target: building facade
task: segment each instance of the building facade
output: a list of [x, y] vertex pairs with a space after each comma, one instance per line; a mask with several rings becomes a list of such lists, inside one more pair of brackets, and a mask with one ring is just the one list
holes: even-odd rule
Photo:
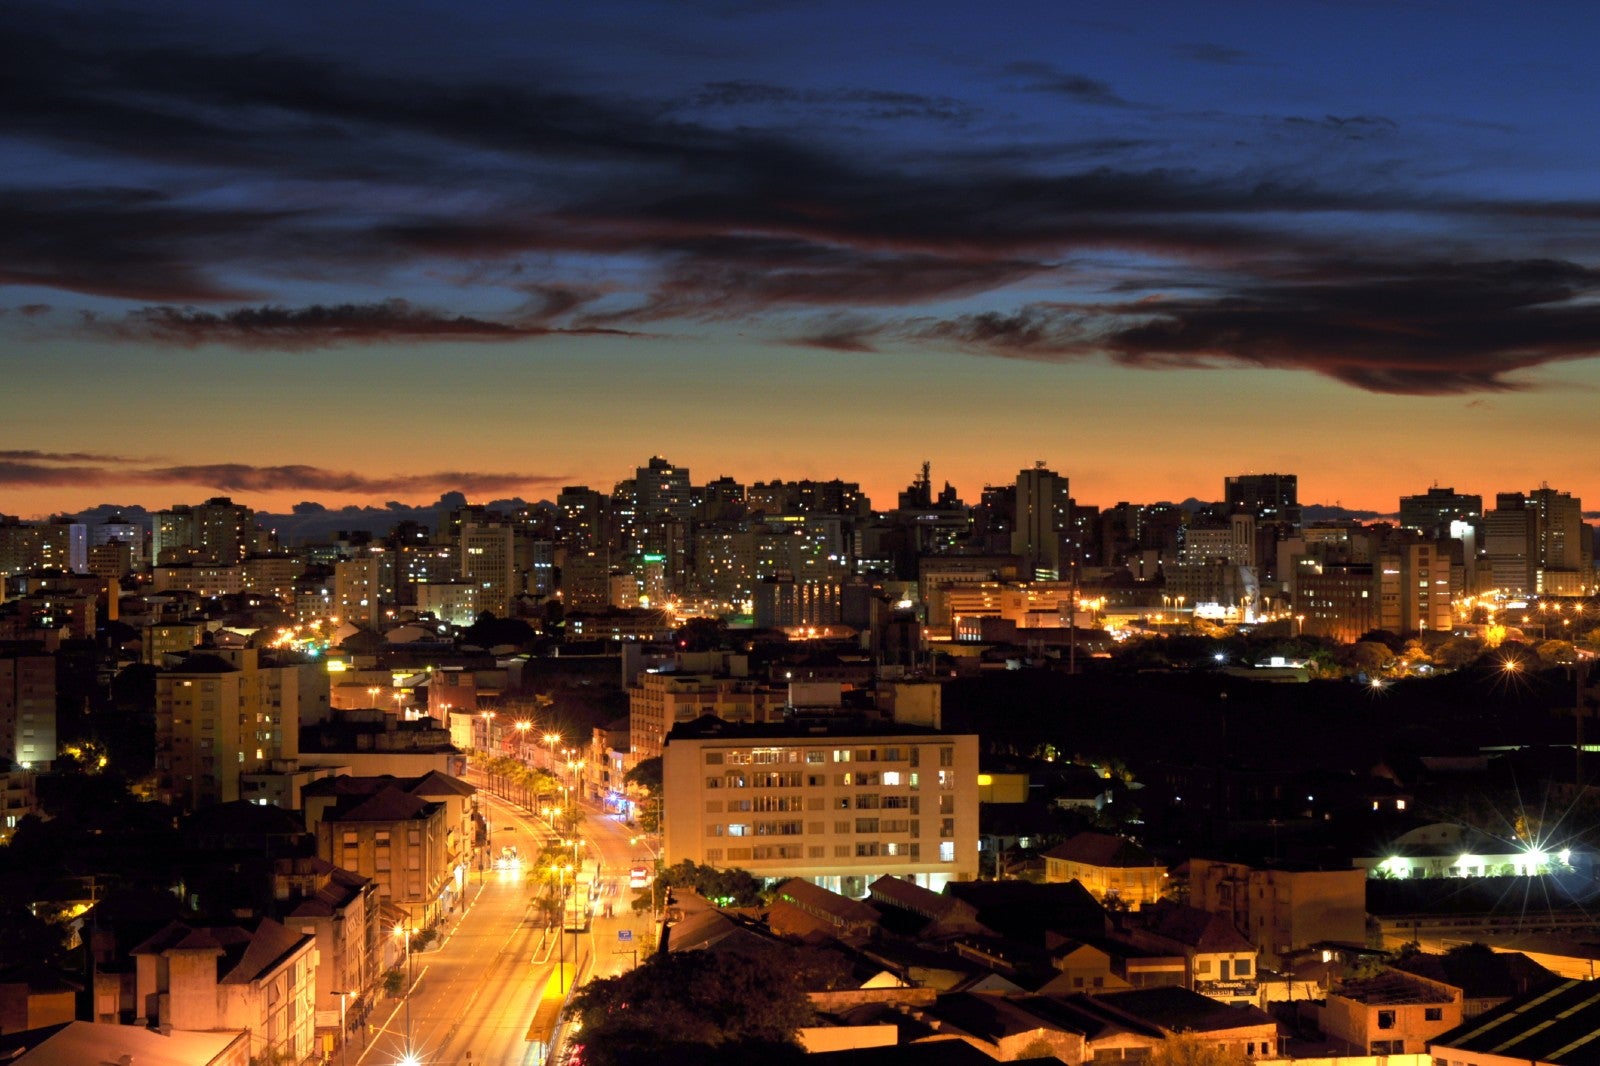
[[944, 733], [847, 718], [824, 718], [772, 725], [740, 725], [706, 717], [674, 728], [663, 751], [664, 859], [669, 865], [686, 859], [716, 867], [742, 867], [758, 877], [801, 877], [853, 899], [865, 896], [872, 881], [884, 875], [906, 878], [937, 891], [950, 880], [971, 880], [978, 872], [978, 764], [976, 735]]

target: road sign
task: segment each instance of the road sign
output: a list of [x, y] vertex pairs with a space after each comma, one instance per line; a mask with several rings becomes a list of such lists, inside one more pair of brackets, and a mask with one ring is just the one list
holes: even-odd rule
[[628, 942], [632, 940], [633, 936], [632, 930], [626, 929], [620, 929], [617, 934], [618, 940], [622, 942]]

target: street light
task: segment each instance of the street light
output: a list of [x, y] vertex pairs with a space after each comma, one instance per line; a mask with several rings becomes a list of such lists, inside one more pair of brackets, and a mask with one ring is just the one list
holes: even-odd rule
[[650, 843], [644, 834], [631, 837], [629, 841], [630, 845], [637, 845], [642, 844], [650, 854], [651, 862], [651, 936], [650, 945], [653, 950], [657, 927], [657, 920], [658, 908], [657, 903], [660, 872], [660, 858], [659, 851]]
[[559, 955], [558, 968], [558, 989], [564, 994], [566, 990], [565, 975], [565, 959], [566, 889], [565, 876], [572, 868], [565, 865], [558, 866], [552, 865], [548, 872], [558, 875], [558, 891], [557, 895], [558, 911], [558, 924], [557, 928]]
[[412, 981], [412, 957], [409, 932], [403, 923], [397, 922], [394, 928], [395, 935], [402, 940], [405, 950], [406, 974], [406, 986], [403, 993], [405, 1013], [405, 1053], [400, 1066], [416, 1066], [420, 1060], [416, 1057], [412, 1044], [412, 1029], [410, 1005], [410, 996]]
[[346, 997], [358, 994], [353, 992], [332, 989], [332, 993], [340, 997], [340, 1025], [339, 1042], [341, 1066], [347, 1066], [347, 1058], [346, 1043], [348, 1035], [348, 1029], [346, 1019]]
[[[573, 805], [575, 809], [580, 797], [579, 783], [581, 773], [585, 766], [585, 762], [580, 759], [575, 760], [569, 757], [566, 765], [571, 776]], [[578, 749], [570, 749], [568, 754], [575, 754]]]

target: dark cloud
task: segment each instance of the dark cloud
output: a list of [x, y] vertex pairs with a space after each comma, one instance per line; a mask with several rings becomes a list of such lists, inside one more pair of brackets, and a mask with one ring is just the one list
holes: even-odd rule
[[708, 83], [688, 101], [693, 107], [799, 107], [831, 114], [858, 112], [873, 119], [927, 119], [941, 122], [966, 123], [977, 115], [976, 109], [952, 97], [901, 91], [865, 89], [800, 89], [743, 79]]
[[529, 486], [558, 486], [563, 476], [451, 471], [385, 476], [372, 476], [305, 465], [260, 466], [232, 463], [149, 467], [135, 470], [85, 465], [51, 465], [0, 459], [0, 487], [81, 487], [101, 485], [197, 485], [220, 491], [235, 492], [298, 490], [362, 494], [464, 490], [477, 494], [502, 492]]
[[52, 452], [36, 450], [11, 450], [0, 450], [0, 461], [12, 461], [30, 463], [66, 464], [87, 463], [117, 464], [146, 462], [147, 460], [97, 453], [71, 452]]
[[20, 487], [67, 486], [71, 487], [111, 483], [115, 480], [108, 471], [95, 467], [49, 464], [0, 460], [0, 486]]
[[[537, 75], [456, 77], [288, 52], [269, 43], [203, 48], [156, 20], [96, 19], [18, 3], [0, 40], [0, 134], [40, 150], [96, 159], [131, 187], [53, 184], [0, 192], [0, 281], [155, 305], [84, 319], [94, 335], [167, 344], [298, 350], [355, 344], [458, 340], [513, 341], [674, 320], [740, 320], [770, 339], [795, 336], [791, 314], [860, 308], [862, 316], [816, 319], [796, 342], [860, 353], [894, 344], [931, 343], [1016, 358], [1065, 359], [1100, 353], [1138, 367], [1240, 365], [1310, 370], [1373, 392], [1490, 392], [1517, 386], [1517, 371], [1593, 352], [1592, 278], [1572, 263], [1409, 263], [1416, 234], [1466, 219], [1462, 247], [1506, 221], [1537, 238], [1540, 226], [1580, 242], [1600, 215], [1595, 204], [1459, 202], [1409, 189], [1374, 161], [1370, 173], [1337, 164], [1356, 138], [1398, 142], [1396, 123], [1379, 115], [1204, 117], [1207, 138], [1225, 122], [1318, 157], [1316, 167], [1275, 166], [1244, 151], [1167, 153], [1166, 111], [1129, 103], [1107, 82], [1043, 62], [1015, 62], [997, 72], [1011, 87], [1117, 112], [1101, 127], [1050, 130], [1048, 143], [980, 131], [942, 154], [889, 137], [845, 148], [823, 123], [792, 122], [792, 109], [862, 120], [990, 118], [949, 97], [866, 88], [800, 89], [754, 80], [715, 81], [677, 103], [568, 91]], [[525, 305], [507, 316], [486, 316], [395, 301], [276, 306], [256, 288], [387, 284], [398, 276], [495, 287]], [[1007, 289], [1072, 281], [1074, 295], [1017, 309]], [[1225, 46], [1195, 43], [1176, 50], [1197, 61], [1238, 64], [1249, 57]], [[11, 461], [16, 477], [55, 477], [63, 467], [20, 455]], [[990, 310], [954, 317], [915, 309], [987, 297]], [[1117, 261], [1089, 282], [1073, 273], [1074, 259]], [[751, 110], [765, 125], [733, 110], [702, 122], [685, 108]], [[1112, 299], [1147, 295], [1174, 274], [1186, 280], [1145, 301]], [[1148, 159], [1198, 159], [1186, 169], [1149, 164]]]
[[882, 326], [859, 315], [843, 314], [823, 317], [808, 324], [806, 329], [799, 335], [786, 339], [784, 343], [799, 347], [817, 348], [848, 353], [870, 353], [878, 350], [877, 340]]
[[316, 305], [300, 308], [267, 306], [216, 313], [188, 308], [152, 307], [129, 313], [123, 319], [105, 324], [105, 333], [123, 340], [152, 341], [189, 347], [215, 343], [247, 348], [301, 350], [355, 343], [360, 344], [413, 340], [454, 340], [509, 341], [563, 334], [631, 335], [621, 330], [597, 328], [564, 329], [533, 322], [499, 322], [414, 308], [404, 300], [392, 299], [373, 304]]
[[1025, 259], [945, 256], [913, 252], [874, 251], [802, 240], [728, 237], [684, 241], [661, 248], [664, 276], [644, 304], [629, 310], [584, 318], [579, 322], [654, 321], [670, 318], [746, 315], [776, 308], [814, 306], [902, 306], [934, 299], [989, 291], [1048, 270], [1047, 264]]
[[1015, 312], [971, 314], [934, 322], [914, 321], [892, 327], [896, 338], [947, 344], [992, 355], [1049, 361], [1105, 354], [1126, 365], [1149, 368], [1237, 365], [1312, 371], [1370, 392], [1429, 396], [1526, 388], [1515, 374], [1544, 364], [1600, 355], [1600, 271], [1561, 261], [1528, 260], [1478, 263], [1349, 261], [1319, 263], [1314, 276], [1262, 283], [1214, 297], [1154, 298], [1119, 304], [1027, 306]]
[[501, 473], [462, 472], [458, 471], [378, 477], [303, 465], [261, 466], [229, 463], [163, 467], [143, 472], [139, 477], [150, 482], [196, 484], [236, 492], [296, 490], [367, 494], [407, 491], [424, 491], [448, 486], [477, 493], [502, 491], [527, 485], [555, 483], [559, 478]]
[[1017, 61], [1006, 65], [1003, 70], [1007, 75], [1022, 79], [1018, 87], [1025, 91], [1047, 93], [1065, 97], [1079, 103], [1101, 106], [1122, 107], [1129, 106], [1128, 102], [1119, 96], [1108, 83], [1079, 73], [1061, 71], [1049, 63], [1038, 61]]
[[289, 216], [284, 212], [185, 208], [156, 191], [115, 188], [13, 190], [0, 191], [0, 284], [26, 285], [115, 297], [150, 300], [239, 298], [248, 295], [211, 277], [205, 264], [249, 242]]

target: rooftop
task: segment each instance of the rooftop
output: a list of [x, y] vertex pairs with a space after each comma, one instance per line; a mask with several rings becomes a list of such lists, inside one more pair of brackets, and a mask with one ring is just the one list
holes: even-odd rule
[[1390, 970], [1372, 977], [1347, 980], [1339, 984], [1330, 994], [1369, 1005], [1419, 1004], [1444, 1004], [1452, 1002], [1454, 997], [1428, 981], [1419, 979], [1400, 970]]
[[1548, 990], [1501, 1005], [1432, 1040], [1431, 1049], [1445, 1048], [1493, 1055], [1502, 1059], [1531, 1061], [1559, 1066], [1591, 1066], [1600, 1062], [1600, 982], [1568, 980]]

